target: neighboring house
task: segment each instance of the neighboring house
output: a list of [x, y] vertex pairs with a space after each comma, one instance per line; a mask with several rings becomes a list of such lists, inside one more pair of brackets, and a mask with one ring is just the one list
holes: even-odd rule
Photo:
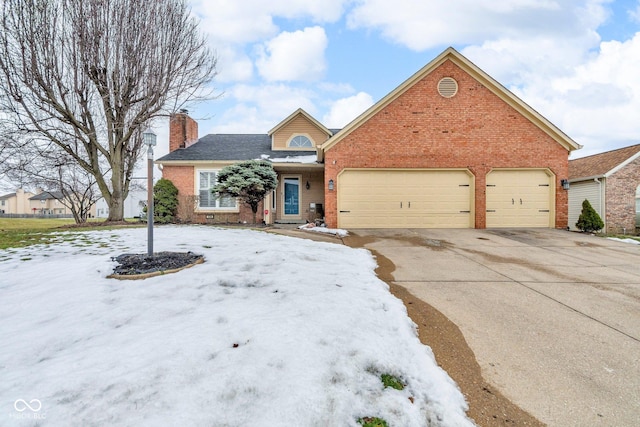
[[[132, 218], [140, 216], [146, 204], [148, 196], [146, 190], [138, 190], [134, 191], [129, 191], [128, 195], [124, 202], [124, 218]], [[101, 197], [96, 203], [95, 208], [96, 216], [99, 218], [107, 218], [109, 214], [109, 209], [105, 199]]]
[[227, 222], [250, 221], [251, 210], [232, 199], [216, 198], [210, 194], [218, 169], [241, 160], [264, 158], [272, 162], [280, 180], [277, 190], [266, 198], [262, 212], [265, 223], [306, 221], [324, 215], [327, 227], [354, 228], [412, 228], [567, 227], [567, 192], [560, 183], [568, 178], [568, 154], [581, 146], [451, 47], [444, 52], [341, 130], [330, 130], [302, 110], [297, 110], [265, 135], [208, 135], [198, 140], [197, 123], [184, 113], [173, 115], [170, 121], [170, 153], [158, 160], [165, 178], [172, 180], [179, 190], [179, 197], [183, 206], [181, 218], [198, 222]]
[[63, 195], [61, 192], [51, 191], [53, 192], [43, 191], [29, 198], [29, 213], [40, 215], [68, 215], [72, 214], [71, 210], [62, 203]]
[[638, 187], [640, 183], [640, 144], [569, 161], [569, 227], [574, 230], [582, 208], [582, 202], [587, 199], [605, 223], [604, 232], [609, 233], [620, 233], [635, 234], [636, 226], [636, 202]]
[[17, 189], [16, 192], [0, 196], [0, 214], [27, 214], [31, 213], [29, 209], [29, 198], [35, 195], [33, 193], [24, 191], [23, 189]]
[[[62, 215], [69, 216], [73, 215], [72, 210], [65, 205], [63, 193], [58, 191], [47, 191], [37, 190], [37, 194], [29, 199], [29, 213], [37, 215]], [[95, 204], [89, 210], [89, 217], [95, 217]]]

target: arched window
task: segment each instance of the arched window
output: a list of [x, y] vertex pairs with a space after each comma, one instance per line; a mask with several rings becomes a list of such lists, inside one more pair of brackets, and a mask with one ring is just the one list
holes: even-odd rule
[[307, 137], [303, 135], [297, 135], [290, 140], [288, 146], [291, 147], [313, 147], [311, 140]]

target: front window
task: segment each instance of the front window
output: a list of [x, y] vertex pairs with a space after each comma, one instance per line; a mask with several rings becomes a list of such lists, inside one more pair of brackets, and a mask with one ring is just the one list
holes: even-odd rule
[[220, 208], [227, 209], [232, 209], [236, 208], [236, 200], [234, 197], [223, 195], [219, 197], [210, 190], [215, 186], [216, 183], [217, 171], [199, 171], [199, 208], [210, 209]]
[[311, 141], [307, 136], [302, 135], [298, 135], [294, 137], [289, 141], [289, 147], [313, 147], [313, 145]]

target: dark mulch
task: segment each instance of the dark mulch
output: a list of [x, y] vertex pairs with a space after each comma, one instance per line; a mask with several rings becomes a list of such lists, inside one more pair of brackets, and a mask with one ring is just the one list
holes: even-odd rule
[[112, 259], [120, 264], [114, 268], [113, 275], [139, 275], [183, 268], [202, 260], [204, 256], [190, 252], [159, 252], [150, 257], [146, 254], [122, 254]]

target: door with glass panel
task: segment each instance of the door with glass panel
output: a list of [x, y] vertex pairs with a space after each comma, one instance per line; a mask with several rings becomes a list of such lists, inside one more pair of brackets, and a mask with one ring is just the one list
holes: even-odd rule
[[284, 180], [284, 187], [283, 191], [284, 201], [284, 215], [300, 216], [300, 205], [299, 201], [300, 195], [300, 179], [297, 177], [285, 177]]

